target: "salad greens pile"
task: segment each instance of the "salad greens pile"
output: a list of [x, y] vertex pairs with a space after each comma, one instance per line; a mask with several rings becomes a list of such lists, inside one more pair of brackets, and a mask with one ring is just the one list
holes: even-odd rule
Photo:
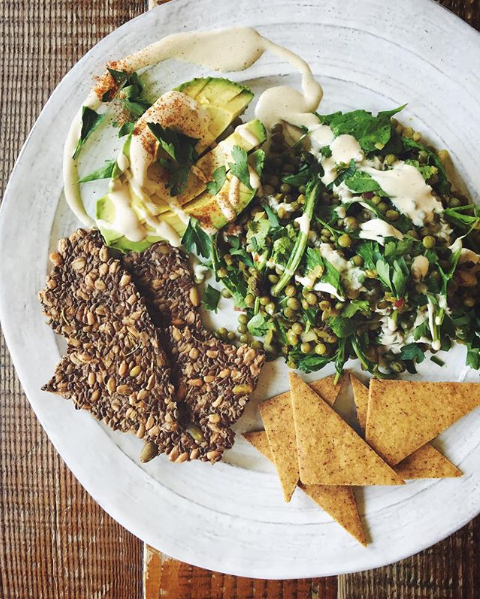
[[[400, 210], [376, 180], [354, 160], [334, 164], [333, 180], [326, 182], [324, 167], [333, 154], [329, 144], [316, 149], [308, 131], [290, 148], [282, 124], [274, 125], [262, 177], [262, 191], [236, 221], [210, 237], [192, 218], [182, 240], [186, 248], [200, 256], [223, 285], [223, 296], [232, 297], [238, 310], [240, 340], [265, 349], [271, 359], [283, 355], [289, 366], [306, 372], [318, 370], [333, 362], [339, 374], [349, 358], [359, 358], [363, 368], [379, 376], [390, 377], [407, 370], [416, 373], [416, 365], [424, 360], [427, 349], [436, 365], [444, 364], [434, 353], [449, 349], [454, 340], [467, 346], [467, 365], [480, 369], [480, 209], [452, 188], [444, 165], [449, 155], [444, 151], [437, 152], [421, 140], [421, 135], [392, 118], [402, 107], [375, 116], [363, 110], [319, 116], [319, 123], [330, 127], [334, 137], [351, 134], [358, 142], [367, 163], [384, 172], [403, 164], [417, 169], [440, 204], [433, 218], [414, 223], [410, 215]], [[220, 295], [208, 291], [203, 305], [216, 310]], [[226, 338], [227, 330], [219, 329], [218, 335]], [[382, 234], [371, 234], [373, 224]]]

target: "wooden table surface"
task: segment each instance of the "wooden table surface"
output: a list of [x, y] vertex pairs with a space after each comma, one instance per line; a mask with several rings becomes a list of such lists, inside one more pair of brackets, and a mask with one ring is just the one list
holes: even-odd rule
[[[43, 432], [21, 389], [2, 336], [0, 340], [0, 599], [142, 599], [144, 545], [114, 521], [94, 502], [69, 471]], [[0, 0], [0, 40], [2, 44], [0, 78], [0, 191], [2, 195], [18, 152], [46, 100], [64, 74], [99, 40], [123, 23], [146, 10], [148, 1], [128, 0]], [[480, 516], [457, 533], [429, 550], [389, 567], [354, 575], [299, 581], [257, 581], [215, 574], [174, 561], [154, 553], [149, 554], [149, 599], [249, 599], [334, 599], [476, 599], [480, 598]], [[480, 0], [442, 0], [442, 4], [480, 30]]]

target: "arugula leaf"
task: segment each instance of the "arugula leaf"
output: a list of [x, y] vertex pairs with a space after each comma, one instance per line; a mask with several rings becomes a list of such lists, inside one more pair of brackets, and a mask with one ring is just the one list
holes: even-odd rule
[[272, 210], [268, 204], [264, 203], [262, 206], [266, 213], [269, 221], [272, 228], [276, 228], [280, 226], [280, 223], [278, 218], [274, 211]]
[[326, 158], [328, 158], [332, 156], [332, 151], [330, 146], [323, 146], [320, 150], [321, 155]]
[[232, 175], [237, 177], [247, 188], [251, 190], [252, 188], [250, 184], [250, 177], [248, 160], [248, 156], [246, 150], [237, 145], [234, 145], [231, 154], [234, 161], [228, 164]]
[[188, 253], [189, 252], [194, 252], [204, 258], [210, 258], [212, 251], [212, 239], [201, 227], [198, 220], [192, 217], [190, 217], [189, 223], [181, 241]]
[[378, 116], [390, 118], [397, 114], [406, 108], [408, 104], [406, 103], [396, 108], [392, 109], [388, 111], [379, 111]]
[[250, 319], [247, 325], [248, 330], [252, 335], [257, 336], [263, 336], [269, 331], [271, 327], [271, 323], [267, 321], [268, 317], [262, 313], [258, 313]]
[[337, 384], [339, 378], [343, 372], [344, 366], [347, 360], [347, 354], [346, 352], [347, 342], [345, 338], [339, 339], [338, 346], [335, 357], [335, 361], [336, 375], [334, 380], [334, 384]]
[[297, 362], [297, 368], [302, 371], [307, 373], [317, 371], [323, 368], [332, 361], [332, 357], [327, 357], [316, 355], [311, 355], [305, 356], [302, 354], [305, 357], [301, 357]]
[[228, 242], [232, 247], [233, 248], [237, 250], [239, 249], [241, 244], [240, 237], [232, 236], [228, 235], [227, 234], [226, 239]]
[[84, 183], [96, 180], [111, 178], [113, 174], [116, 164], [116, 160], [106, 160], [104, 166], [94, 171], [82, 178], [77, 182]]
[[306, 327], [305, 331], [308, 332], [311, 328], [313, 326], [316, 324], [316, 318], [318, 311], [316, 308], [309, 308], [303, 311], [302, 312], [302, 317]]
[[354, 136], [358, 141], [362, 149], [367, 153], [383, 149], [391, 139], [393, 128], [390, 118], [390, 114], [387, 112], [379, 113], [376, 117], [364, 110], [358, 110], [346, 113], [335, 113], [332, 115], [320, 116], [321, 123], [330, 125], [335, 137], [344, 134], [349, 134]]
[[210, 285], [208, 285], [204, 293], [204, 297], [202, 300], [202, 305], [208, 310], [217, 312], [218, 308], [218, 304], [221, 296], [221, 292], [215, 288]]
[[[466, 229], [476, 229], [480, 228], [480, 206], [473, 204], [469, 204], [466, 206], [462, 206], [455, 208], [448, 208], [443, 211], [443, 213], [449, 221], [461, 228]], [[466, 212], [470, 212], [474, 214], [466, 214]]]
[[364, 241], [356, 245], [356, 250], [357, 254], [363, 258], [366, 268], [372, 270], [376, 269], [377, 261], [382, 259], [382, 256], [379, 250], [379, 246], [378, 242], [370, 241]]
[[75, 151], [72, 157], [73, 159], [77, 158], [84, 144], [88, 138], [98, 127], [105, 117], [105, 114], [100, 115], [94, 110], [86, 106], [82, 106], [82, 118], [81, 116], [82, 123], [80, 137], [76, 146]]
[[372, 192], [385, 198], [387, 195], [380, 186], [368, 173], [361, 171], [356, 170], [353, 175], [345, 179], [345, 183], [349, 189], [358, 193], [363, 193]]
[[249, 268], [253, 268], [254, 264], [251, 256], [246, 250], [242, 248], [238, 248], [236, 249], [232, 248], [229, 252], [230, 255], [235, 255], [240, 257], [242, 262]]
[[327, 260], [324, 260], [325, 269], [323, 273], [320, 277], [320, 281], [332, 285], [336, 290], [338, 295], [343, 296], [343, 288], [341, 283], [341, 279], [339, 271]]
[[417, 341], [422, 338], [424, 337], [428, 337], [430, 332], [429, 324], [428, 319], [421, 324], [416, 327], [413, 334], [414, 336], [414, 340]]
[[213, 173], [213, 181], [211, 181], [206, 184], [206, 188], [209, 194], [216, 195], [222, 188], [226, 180], [226, 170], [225, 166], [219, 166]]
[[121, 126], [118, 135], [119, 139], [120, 138], [126, 135], [128, 135], [132, 133], [135, 127], [135, 123], [133, 122], [126, 122]]

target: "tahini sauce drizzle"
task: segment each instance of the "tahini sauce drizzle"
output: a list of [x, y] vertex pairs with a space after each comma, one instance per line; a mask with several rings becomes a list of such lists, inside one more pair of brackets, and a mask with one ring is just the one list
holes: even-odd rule
[[[168, 36], [140, 51], [114, 63], [113, 67], [119, 70], [135, 71], [169, 59], [175, 59], [224, 72], [243, 71], [256, 62], [265, 51], [270, 51], [294, 66], [302, 74], [302, 92], [298, 91], [286, 86], [270, 88], [260, 96], [255, 115], [268, 127], [279, 121], [285, 121], [295, 125], [319, 128], [318, 121], [312, 112], [317, 109], [323, 94], [322, 88], [315, 80], [308, 64], [293, 52], [276, 44], [265, 38], [252, 28], [239, 27], [230, 29], [214, 31], [181, 33]], [[90, 226], [95, 223], [87, 214], [82, 202], [78, 182], [77, 162], [72, 157], [81, 131], [81, 110], [72, 123], [65, 145], [64, 160], [64, 174], [65, 194], [68, 202], [75, 215], [85, 224]], [[138, 224], [134, 225], [134, 218], [125, 212], [122, 198], [122, 210], [115, 219], [116, 230], [129, 239], [138, 237]], [[108, 72], [89, 94], [83, 105], [98, 110], [102, 103], [101, 98], [112, 79]]]

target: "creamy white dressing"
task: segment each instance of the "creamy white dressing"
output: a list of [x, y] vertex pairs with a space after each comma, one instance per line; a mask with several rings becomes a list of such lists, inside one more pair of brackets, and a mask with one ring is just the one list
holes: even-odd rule
[[392, 169], [381, 171], [371, 167], [362, 167], [361, 170], [369, 174], [389, 197], [396, 208], [403, 214], [407, 215], [416, 226], [423, 226], [424, 223], [432, 221], [435, 213], [441, 213], [443, 209], [442, 204], [433, 196], [431, 187], [425, 181], [421, 173], [414, 166], [398, 161], [393, 164]]
[[330, 148], [332, 153], [331, 157], [324, 157], [321, 161], [325, 173], [321, 181], [326, 185], [332, 183], [337, 177], [336, 165], [342, 163], [349, 164], [353, 159], [355, 163], [360, 163], [364, 160], [364, 155], [358, 142], [352, 135], [344, 135], [337, 136], [330, 144]]
[[114, 206], [115, 215], [113, 221], [109, 222], [102, 221], [101, 225], [105, 228], [111, 229], [118, 232], [120, 227], [128, 231], [128, 239], [133, 242], [137, 242], [143, 240], [147, 234], [145, 227], [140, 222], [136, 214], [131, 207], [131, 199], [129, 185], [117, 178], [110, 181], [109, 188], [109, 197]]
[[352, 265], [340, 255], [338, 251], [334, 249], [332, 245], [327, 243], [320, 243], [318, 246], [321, 256], [329, 262], [340, 274], [343, 285], [348, 290], [359, 290], [363, 289], [363, 283], [365, 275], [362, 269]]
[[[316, 82], [308, 64], [293, 52], [266, 39], [252, 28], [238, 27], [224, 30], [181, 33], [168, 36], [140, 51], [110, 65], [118, 70], [135, 71], [169, 59], [174, 59], [225, 72], [243, 71], [256, 62], [265, 51], [270, 51], [295, 67], [302, 74], [302, 92], [286, 86], [273, 87], [267, 90], [259, 98], [256, 109], [256, 115], [268, 128], [281, 120], [297, 126], [318, 127], [318, 119], [311, 113], [317, 109], [323, 94], [320, 84]], [[72, 158], [81, 130], [81, 109], [72, 124], [66, 141], [64, 155], [64, 182], [67, 201], [77, 217], [85, 224], [91, 226], [94, 222], [86, 212], [81, 199], [78, 177], [77, 162]], [[133, 174], [131, 186], [139, 196], [143, 182], [147, 183], [147, 172], [152, 156], [149, 145], [135, 142], [132, 137], [130, 164]], [[136, 215], [131, 206], [129, 210], [122, 194], [122, 208], [116, 221], [119, 233], [131, 238], [138, 235], [139, 225], [134, 223]], [[112, 81], [107, 73], [88, 96], [83, 105], [96, 110], [100, 107], [105, 84]], [[143, 121], [155, 122], [155, 115], [161, 120], [159, 106], [153, 106]], [[190, 112], [202, 118], [201, 110], [192, 103]], [[178, 92], [170, 92], [169, 100], [176, 101], [183, 95]], [[148, 141], [149, 132], [145, 132]]]
[[363, 239], [367, 239], [376, 241], [382, 245], [385, 243], [385, 238], [389, 237], [393, 237], [399, 240], [403, 239], [403, 234], [391, 225], [380, 219], [372, 219], [360, 225], [360, 230], [359, 237]]
[[295, 222], [297, 222], [299, 226], [299, 229], [302, 234], [308, 235], [308, 234], [310, 230], [310, 220], [307, 214], [301, 214], [303, 215], [295, 219]]
[[429, 260], [425, 256], [419, 255], [413, 261], [411, 267], [411, 272], [413, 277], [416, 281], [420, 281], [425, 278], [428, 272], [429, 268]]

